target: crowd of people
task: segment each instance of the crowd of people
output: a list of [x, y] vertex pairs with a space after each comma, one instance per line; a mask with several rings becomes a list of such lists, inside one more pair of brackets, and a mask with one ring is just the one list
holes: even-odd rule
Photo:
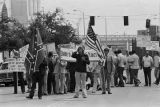
[[[125, 54], [120, 50], [115, 51], [114, 54], [109, 54], [110, 50], [109, 48], [105, 48], [104, 51], [105, 55], [105, 59], [102, 61], [103, 60], [97, 61], [90, 61], [88, 56], [85, 52], [85, 48], [84, 46], [80, 46], [77, 50], [77, 51], [72, 54], [72, 57], [76, 59], [76, 62], [69, 62], [61, 60], [60, 55], [56, 57], [53, 57], [53, 53], [49, 51], [47, 58], [45, 58], [39, 67], [39, 71], [34, 72], [34, 73], [27, 76], [32, 77], [27, 80], [28, 84], [29, 94], [26, 98], [32, 99], [33, 98], [36, 87], [36, 83], [38, 82], [38, 96], [41, 100], [43, 95], [62, 94], [67, 94], [68, 92], [75, 93], [74, 98], [78, 98], [80, 94], [81, 90], [82, 92], [82, 96], [83, 98], [87, 98], [87, 90], [91, 89], [93, 94], [97, 92], [95, 91], [102, 90], [102, 94], [106, 94], [107, 90], [108, 94], [112, 94], [111, 90], [113, 86], [114, 87], [125, 87], [125, 84], [132, 84], [136, 87], [140, 86], [141, 81], [138, 78], [138, 71], [143, 68], [144, 73], [145, 85], [143, 86], [151, 86], [151, 71], [154, 67], [156, 80], [154, 83], [158, 86], [160, 79], [159, 67], [160, 59], [158, 51], [154, 57], [154, 58], [151, 57], [147, 50], [145, 56], [144, 55], [141, 61], [139, 57], [134, 50], [130, 52], [125, 52]], [[126, 75], [125, 77], [124, 75], [124, 71]]]

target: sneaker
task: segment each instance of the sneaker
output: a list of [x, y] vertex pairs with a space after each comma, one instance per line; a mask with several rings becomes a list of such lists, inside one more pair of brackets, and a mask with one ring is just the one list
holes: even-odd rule
[[84, 94], [83, 98], [87, 98], [86, 94], [85, 96]]
[[113, 94], [110, 92], [108, 92], [108, 94]]
[[73, 98], [78, 98], [80, 97], [76, 95], [75, 94]]
[[94, 91], [92, 91], [92, 93], [97, 93]]
[[106, 92], [102, 92], [102, 94], [106, 94]]
[[39, 99], [42, 99], [42, 97], [39, 97]]
[[28, 99], [33, 99], [33, 97], [29, 96], [25, 97]]

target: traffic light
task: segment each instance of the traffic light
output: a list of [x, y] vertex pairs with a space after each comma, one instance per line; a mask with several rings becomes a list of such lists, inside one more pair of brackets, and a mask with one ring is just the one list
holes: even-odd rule
[[146, 28], [150, 28], [150, 19], [146, 19]]
[[128, 16], [124, 16], [124, 26], [128, 26], [129, 25]]
[[90, 16], [90, 26], [94, 26], [95, 24], [95, 16]]

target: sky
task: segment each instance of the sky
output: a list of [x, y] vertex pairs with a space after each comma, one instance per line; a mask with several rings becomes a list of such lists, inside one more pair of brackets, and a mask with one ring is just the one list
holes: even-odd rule
[[[137, 30], [141, 30], [146, 29], [145, 26], [146, 20], [147, 18], [151, 19], [151, 24], [154, 25], [160, 25], [160, 0], [42, 0], [42, 7], [44, 7], [45, 12], [51, 11], [55, 11], [56, 7], [63, 9], [64, 15], [66, 19], [67, 20], [71, 22], [75, 28], [77, 28], [76, 24], [79, 24], [79, 32], [80, 34], [84, 34], [83, 16], [83, 12], [85, 16], [84, 20], [85, 22], [85, 35], [86, 33], [89, 20], [89, 16], [96, 16], [95, 19], [95, 26], [93, 27], [96, 34], [103, 35], [107, 34], [108, 35], [112, 34], [113, 35], [119, 35], [123, 34], [130, 35], [135, 35], [137, 34]], [[129, 26], [124, 27], [123, 22], [123, 16], [129, 16]], [[80, 11], [72, 11], [75, 10], [75, 9]], [[105, 22], [105, 16], [106, 18], [106, 25]]]

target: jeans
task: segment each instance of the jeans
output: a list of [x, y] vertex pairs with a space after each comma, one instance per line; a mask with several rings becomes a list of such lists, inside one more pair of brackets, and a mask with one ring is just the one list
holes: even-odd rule
[[43, 93], [46, 94], [48, 94], [47, 87], [48, 74], [48, 70], [46, 70], [44, 77], [43, 89]]
[[43, 95], [42, 90], [42, 89], [44, 77], [44, 75], [43, 75], [38, 72], [34, 72], [32, 76], [32, 87], [30, 93], [30, 95], [28, 96], [33, 97], [34, 95], [35, 90], [36, 86], [37, 81], [38, 83], [38, 96], [39, 98], [42, 97], [42, 93]]
[[118, 67], [117, 70], [119, 81], [119, 86], [123, 87], [124, 85], [123, 79], [123, 75], [124, 67]]
[[65, 73], [55, 73], [56, 89], [56, 93], [64, 93], [65, 87], [66, 89], [65, 77]]
[[102, 92], [106, 92], [106, 81], [107, 83], [107, 91], [110, 92], [111, 90], [110, 86], [111, 82], [111, 73], [107, 73], [109, 72], [105, 69], [103, 67], [101, 71], [102, 79]]
[[80, 87], [82, 87], [82, 94], [84, 97], [87, 96], [86, 85], [86, 76], [87, 74], [86, 73], [76, 72], [75, 71], [75, 75], [76, 83], [75, 91], [77, 98], [79, 95]]
[[100, 85], [102, 88], [102, 82], [101, 73], [94, 73], [94, 79], [93, 92], [96, 92], [98, 83], [98, 77], [100, 80]]
[[56, 93], [55, 89], [56, 90], [55, 88], [56, 84], [55, 80], [55, 76], [53, 72], [49, 72], [48, 75], [48, 82], [47, 83], [48, 85], [47, 90], [48, 88], [48, 94]]
[[131, 69], [131, 72], [130, 72], [133, 78], [135, 86], [136, 84], [137, 86], [140, 82], [140, 80], [138, 78], [138, 69]]
[[150, 86], [151, 84], [151, 68], [149, 67], [145, 67], [143, 68], [144, 72], [145, 80], [145, 85], [148, 85], [148, 82]]

